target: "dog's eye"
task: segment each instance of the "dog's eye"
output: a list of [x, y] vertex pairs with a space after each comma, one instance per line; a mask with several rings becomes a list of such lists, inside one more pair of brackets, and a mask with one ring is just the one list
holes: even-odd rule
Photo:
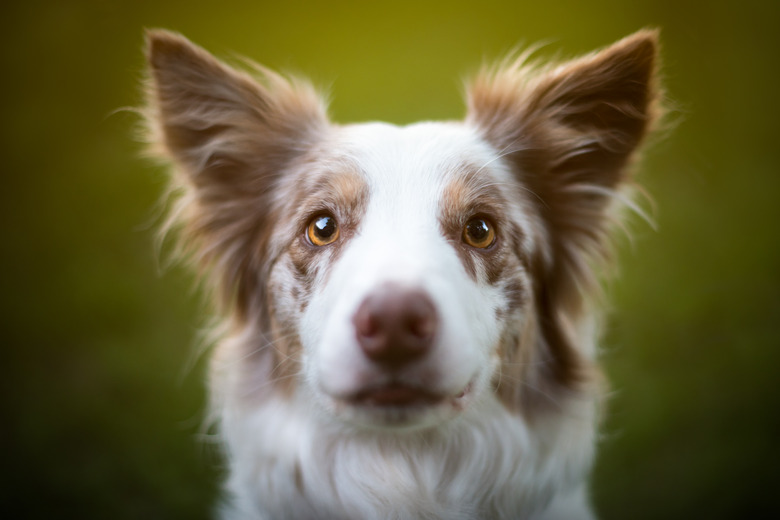
[[339, 236], [339, 230], [338, 225], [335, 219], [329, 215], [318, 215], [311, 220], [307, 228], [307, 238], [312, 245], [319, 246], [325, 246], [337, 240]]
[[496, 237], [494, 226], [489, 221], [484, 218], [478, 217], [472, 217], [466, 224], [463, 230], [463, 234], [462, 238], [465, 243], [474, 248], [485, 249], [490, 247], [495, 243]]

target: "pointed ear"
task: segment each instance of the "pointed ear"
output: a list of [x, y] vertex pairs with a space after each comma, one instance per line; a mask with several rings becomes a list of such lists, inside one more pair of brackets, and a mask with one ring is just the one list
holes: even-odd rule
[[[152, 125], [156, 131], [154, 135], [166, 154], [184, 168], [197, 186], [234, 180], [231, 175], [241, 173], [230, 169], [267, 164], [277, 166], [304, 150], [314, 142], [327, 123], [324, 104], [312, 87], [304, 82], [291, 82], [266, 69], [256, 65], [258, 76], [254, 77], [226, 66], [182, 36], [164, 30], [154, 30], [147, 33], [150, 74], [149, 104], [152, 109]], [[274, 168], [261, 167], [260, 172]]]
[[[611, 189], [616, 188], [625, 177], [624, 166], [658, 115], [656, 77], [657, 31], [642, 30], [600, 52], [554, 67], [541, 68], [524, 64], [522, 60], [482, 74], [469, 89], [467, 122], [477, 126], [491, 143], [520, 167], [520, 174], [540, 189], [539, 196], [552, 198], [573, 187], [588, 186]], [[550, 207], [552, 212], [566, 207]], [[565, 200], [575, 206], [577, 200]]]
[[513, 168], [520, 184], [536, 196], [529, 199], [535, 203], [545, 230], [544, 253], [535, 261], [536, 299], [543, 357], [553, 360], [546, 369], [555, 384], [570, 386], [584, 373], [576, 329], [581, 320], [586, 289], [592, 288], [594, 276], [591, 270], [591, 260], [605, 252], [610, 203], [616, 199], [615, 194], [629, 180], [628, 167], [633, 155], [659, 115], [656, 73], [658, 34], [652, 30], [643, 30], [599, 52], [560, 65], [543, 68], [523, 63], [523, 59], [481, 74], [469, 89], [467, 123], [473, 125]]
[[165, 31], [154, 30], [147, 33], [149, 71], [147, 119], [152, 150], [174, 165], [173, 191], [181, 195], [173, 213], [174, 223], [183, 227], [185, 247], [205, 266], [216, 265], [222, 289], [228, 293], [245, 292], [242, 272], [248, 259], [256, 257], [263, 238], [261, 232], [279, 197], [277, 187], [288, 165], [320, 139], [328, 124], [323, 101], [311, 86], [304, 82], [292, 82], [258, 66], [255, 77], [231, 68], [179, 35]]

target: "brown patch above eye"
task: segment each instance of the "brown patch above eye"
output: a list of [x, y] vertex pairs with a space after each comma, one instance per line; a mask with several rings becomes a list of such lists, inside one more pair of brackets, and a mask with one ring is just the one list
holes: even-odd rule
[[[327, 271], [339, 255], [348, 239], [354, 234], [366, 209], [368, 201], [368, 188], [363, 175], [352, 166], [342, 161], [334, 161], [326, 165], [319, 164], [303, 165], [303, 171], [295, 187], [297, 193], [290, 199], [291, 220], [296, 222], [297, 235], [288, 237], [290, 241], [289, 253], [296, 280], [304, 287], [310, 286], [321, 271]], [[311, 170], [320, 169], [318, 173], [306, 172], [307, 165]]]
[[506, 202], [499, 189], [492, 183], [488, 173], [467, 165], [458, 176], [444, 188], [440, 205], [440, 221], [443, 232], [453, 246], [469, 276], [477, 282], [480, 272], [485, 274], [490, 284], [496, 284], [500, 279], [506, 265], [506, 251], [502, 251], [503, 230], [503, 216], [506, 212]]

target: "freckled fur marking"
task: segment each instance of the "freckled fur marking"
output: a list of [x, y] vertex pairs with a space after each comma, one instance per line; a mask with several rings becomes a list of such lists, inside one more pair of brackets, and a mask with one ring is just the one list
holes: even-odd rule
[[[270, 284], [268, 308], [272, 310], [273, 330], [272, 337], [283, 338], [275, 341], [281, 347], [276, 349], [280, 354], [277, 364], [276, 377], [289, 392], [294, 386], [294, 374], [299, 368], [300, 345], [297, 335], [297, 323], [305, 310], [316, 283], [323, 283], [330, 268], [348, 242], [350, 236], [354, 233], [366, 204], [368, 195], [365, 182], [360, 175], [348, 169], [337, 171], [327, 171], [314, 175], [304, 168], [301, 174], [304, 178], [297, 186], [298, 190], [289, 220], [300, 223], [281, 256], [283, 260], [277, 263], [271, 279], [285, 279], [287, 284]], [[308, 219], [327, 208], [332, 213], [340, 225], [340, 235], [337, 241], [326, 246], [319, 247], [308, 244], [303, 236]], [[294, 312], [281, 312], [277, 309], [279, 301], [300, 301]]]

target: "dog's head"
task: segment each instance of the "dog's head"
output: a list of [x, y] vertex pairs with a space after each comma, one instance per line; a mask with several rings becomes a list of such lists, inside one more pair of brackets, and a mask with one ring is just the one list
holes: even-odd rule
[[402, 127], [377, 123], [340, 126], [328, 121], [322, 100], [306, 82], [285, 79], [258, 66], [253, 76], [231, 69], [180, 36], [162, 31], [148, 35], [151, 70], [149, 116], [153, 144], [176, 165], [175, 187], [180, 193], [173, 220], [183, 225], [185, 245], [216, 282], [233, 328], [232, 356], [226, 364], [233, 390], [249, 402], [269, 394], [307, 396], [328, 414], [368, 426], [414, 428], [438, 423], [494, 396], [513, 410], [530, 411], [583, 388], [591, 379], [592, 338], [586, 312], [587, 295], [593, 284], [591, 262], [602, 254], [616, 196], [627, 183], [629, 161], [656, 116], [655, 60], [657, 34], [644, 30], [600, 52], [554, 67], [533, 67], [520, 60], [483, 72], [469, 89], [467, 118], [463, 122], [423, 123]]

